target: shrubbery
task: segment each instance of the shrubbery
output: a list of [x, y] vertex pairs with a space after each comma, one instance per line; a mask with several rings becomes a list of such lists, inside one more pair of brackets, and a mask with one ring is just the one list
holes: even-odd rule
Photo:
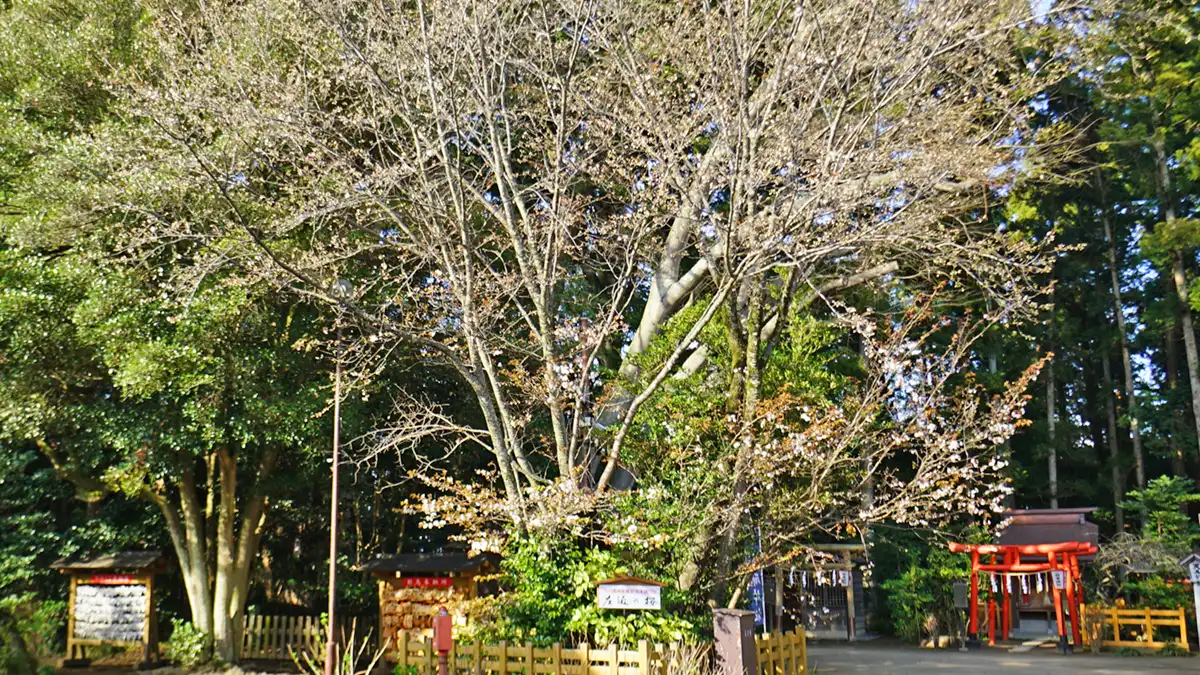
[[212, 661], [212, 650], [213, 644], [211, 636], [195, 627], [191, 622], [176, 619], [172, 621], [173, 629], [170, 639], [164, 646], [164, 654], [171, 661], [182, 668], [194, 668]]

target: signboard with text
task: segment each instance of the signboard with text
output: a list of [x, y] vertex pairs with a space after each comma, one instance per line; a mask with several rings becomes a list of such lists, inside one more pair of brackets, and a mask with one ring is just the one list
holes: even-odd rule
[[1066, 572], [1063, 570], [1052, 570], [1051, 573], [1053, 585], [1054, 588], [1061, 590], [1066, 588]]
[[614, 583], [597, 585], [597, 597], [599, 609], [656, 610], [661, 609], [661, 587], [654, 585], [631, 584], [625, 583]]
[[400, 580], [401, 586], [407, 588], [451, 588], [453, 585], [453, 579], [449, 577], [405, 577]]

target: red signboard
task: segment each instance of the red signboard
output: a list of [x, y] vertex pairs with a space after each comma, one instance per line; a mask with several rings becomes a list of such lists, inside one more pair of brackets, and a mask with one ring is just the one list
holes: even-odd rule
[[136, 583], [136, 579], [133, 575], [113, 574], [97, 574], [91, 576], [86, 583], [96, 585], [124, 585]]
[[407, 577], [400, 580], [402, 586], [408, 588], [450, 588], [453, 584], [453, 579], [449, 577]]

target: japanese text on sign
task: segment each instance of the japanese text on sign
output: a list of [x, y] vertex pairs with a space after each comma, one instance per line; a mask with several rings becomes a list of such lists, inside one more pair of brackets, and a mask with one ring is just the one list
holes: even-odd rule
[[453, 579], [449, 577], [408, 577], [401, 579], [401, 586], [408, 588], [450, 588], [453, 584]]
[[1065, 589], [1066, 585], [1066, 572], [1063, 570], [1052, 570], [1051, 573], [1053, 584], [1054, 589]]
[[600, 609], [634, 609], [638, 610], [653, 609], [661, 609], [661, 588], [652, 585], [612, 584], [602, 584], [597, 587], [598, 605]]
[[86, 583], [97, 585], [123, 585], [136, 583], [136, 579], [132, 575], [116, 574], [96, 574], [90, 576]]
[[1189, 574], [1189, 580], [1193, 583], [1200, 583], [1200, 559], [1195, 561], [1191, 561], [1188, 566]]

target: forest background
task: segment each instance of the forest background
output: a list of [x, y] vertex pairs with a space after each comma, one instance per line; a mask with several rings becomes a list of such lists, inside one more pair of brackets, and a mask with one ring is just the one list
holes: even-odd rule
[[[1158, 567], [1193, 545], [1195, 485], [1200, 476], [1200, 363], [1192, 314], [1199, 307], [1200, 15], [1187, 3], [866, 2], [416, 2], [5, 0], [0, 8], [0, 607], [43, 653], [62, 648], [65, 582], [46, 565], [60, 556], [142, 547], [172, 552], [161, 614], [193, 623], [231, 661], [245, 612], [318, 611], [324, 602], [332, 400], [340, 396], [347, 453], [342, 487], [339, 604], [347, 614], [372, 614], [376, 589], [356, 567], [378, 554], [458, 548], [503, 552], [510, 591], [488, 614], [490, 635], [512, 639], [674, 639], [702, 634], [709, 604], [740, 606], [754, 568], [811, 563], [821, 541], [863, 541], [873, 546], [876, 628], [916, 637], [923, 617], [943, 610], [961, 562], [939, 552], [947, 537], [977, 536], [1004, 508], [1094, 506], [1113, 551], [1154, 550]], [[621, 572], [669, 581], [663, 616], [618, 618], [591, 608], [590, 582]], [[1095, 591], [1181, 605], [1158, 577], [1135, 582], [1099, 574]], [[335, 393], [332, 374], [340, 361], [346, 386]]]

